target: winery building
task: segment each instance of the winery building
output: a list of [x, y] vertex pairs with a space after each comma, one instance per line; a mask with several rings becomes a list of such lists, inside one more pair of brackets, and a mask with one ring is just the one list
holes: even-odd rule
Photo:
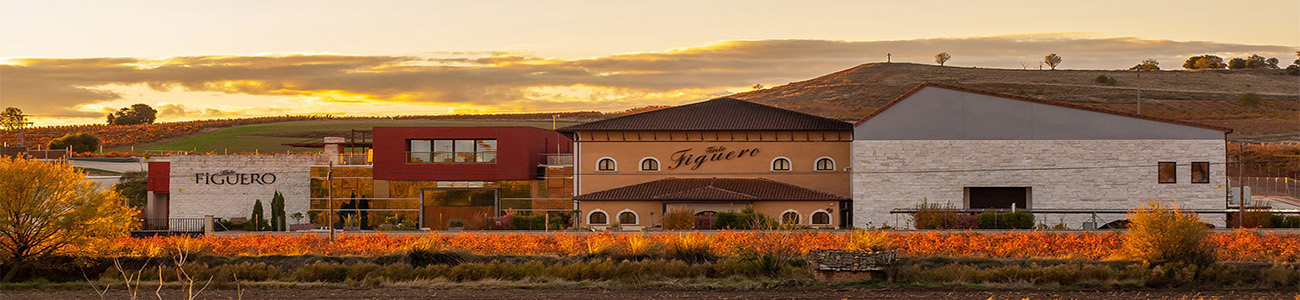
[[696, 214], [696, 229], [711, 228], [714, 215], [720, 212], [734, 212], [752, 208], [757, 212], [776, 218], [788, 225], [821, 228], [842, 227], [849, 218], [850, 202], [849, 150], [852, 139], [852, 124], [730, 98], [721, 98], [707, 101], [566, 127], [558, 130], [572, 137], [574, 145], [574, 194], [581, 225], [599, 229], [615, 226], [630, 229], [660, 226], [665, 212], [684, 211]]
[[[923, 203], [942, 204], [962, 209], [1012, 208], [1036, 210], [1127, 210], [1149, 201], [1169, 202], [1185, 209], [1221, 210], [1226, 208], [1225, 138], [1230, 129], [1151, 117], [1063, 103], [938, 84], [923, 84], [903, 95], [856, 123], [854, 130], [852, 169], [855, 226], [905, 226], [910, 218], [890, 211], [912, 209]], [[1035, 213], [1039, 222], [1051, 225], [1059, 223], [1078, 229], [1092, 214]], [[1201, 214], [1203, 221], [1221, 226], [1225, 223], [1222, 215]], [[1102, 215], [1098, 223], [1125, 218], [1121, 214]]]

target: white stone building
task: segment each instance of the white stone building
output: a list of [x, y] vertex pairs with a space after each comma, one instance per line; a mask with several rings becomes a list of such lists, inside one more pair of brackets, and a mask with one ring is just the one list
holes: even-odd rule
[[[910, 227], [908, 214], [890, 214], [891, 210], [913, 208], [925, 201], [967, 209], [1008, 208], [1012, 205], [1029, 210], [1094, 209], [1127, 210], [1152, 200], [1172, 203], [1184, 209], [1217, 210], [1226, 208], [1225, 138], [1230, 129], [1085, 107], [1071, 104], [926, 83], [889, 103], [856, 124], [852, 152], [854, 226]], [[1091, 215], [1035, 213], [1037, 222], [1052, 225], [1062, 222], [1071, 228], [1079, 228]], [[1224, 215], [1201, 214], [1203, 221], [1223, 227]], [[1124, 218], [1122, 214], [1098, 214], [1098, 225]]]
[[150, 207], [167, 208], [163, 211], [151, 210], [150, 218], [195, 218], [210, 215], [219, 218], [249, 218], [256, 200], [261, 200], [265, 214], [269, 217], [271, 210], [270, 204], [276, 190], [284, 196], [286, 216], [298, 212], [306, 213], [309, 207], [310, 187], [309, 172], [316, 159], [316, 155], [180, 155], [168, 157], [163, 161], [151, 163], [151, 171], [168, 174], [167, 186], [151, 186]]

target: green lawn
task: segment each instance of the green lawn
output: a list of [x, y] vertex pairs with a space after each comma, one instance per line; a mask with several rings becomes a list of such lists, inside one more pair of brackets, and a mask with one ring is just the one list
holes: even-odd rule
[[[351, 129], [368, 130], [374, 127], [429, 126], [527, 126], [550, 129], [552, 125], [550, 120], [529, 121], [525, 120], [345, 120], [317, 120], [248, 125], [231, 127], [202, 132], [179, 139], [134, 145], [134, 151], [154, 151], [158, 150], [212, 152], [222, 153], [229, 152], [282, 152], [289, 151], [300, 152], [313, 150], [308, 148], [297, 148], [281, 145], [285, 143], [320, 141], [323, 136], [345, 136]], [[131, 151], [131, 145], [104, 150], [109, 151]], [[572, 121], [561, 121], [556, 124], [561, 127], [576, 124]]]

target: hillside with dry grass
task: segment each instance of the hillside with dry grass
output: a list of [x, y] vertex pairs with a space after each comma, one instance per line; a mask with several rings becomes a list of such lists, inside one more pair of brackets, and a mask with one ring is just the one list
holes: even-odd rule
[[[955, 85], [1044, 99], [1073, 102], [1084, 105], [1136, 113], [1140, 96], [1142, 114], [1234, 128], [1233, 140], [1258, 141], [1300, 141], [1300, 76], [1287, 76], [1280, 70], [1238, 70], [1137, 72], [1117, 70], [1025, 70], [949, 67], [904, 63], [870, 63], [808, 80], [770, 88], [736, 94], [732, 97], [839, 119], [854, 120], [866, 115], [923, 82], [931, 82]], [[1259, 106], [1243, 106], [1237, 98], [1244, 93], [1255, 93], [1261, 97]], [[1114, 84], [1099, 83], [1095, 81], [1098, 75], [1105, 75], [1116, 79]]]

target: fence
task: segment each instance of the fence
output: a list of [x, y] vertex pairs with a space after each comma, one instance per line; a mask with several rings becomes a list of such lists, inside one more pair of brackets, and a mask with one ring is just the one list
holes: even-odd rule
[[[143, 218], [139, 220], [141, 226], [139, 231], [152, 232], [170, 232], [193, 233], [203, 233], [205, 226], [205, 218]], [[214, 224], [218, 231], [225, 227]], [[213, 222], [220, 224], [220, 218], [216, 218]]]
[[1300, 180], [1295, 179], [1288, 177], [1229, 177], [1229, 182], [1231, 186], [1236, 187], [1244, 185], [1250, 187], [1250, 194], [1260, 196], [1285, 196], [1300, 199]]

